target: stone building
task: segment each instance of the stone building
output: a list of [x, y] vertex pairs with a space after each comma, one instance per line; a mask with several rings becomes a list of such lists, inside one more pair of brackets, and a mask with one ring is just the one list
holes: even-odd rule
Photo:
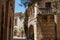
[[0, 0], [0, 40], [13, 40], [13, 27], [14, 23], [13, 25], [14, 17], [14, 1], [16, 0]]
[[30, 39], [39, 40], [60, 40], [60, 7], [59, 3], [60, 5], [60, 0], [41, 0], [38, 2], [36, 2], [30, 6], [27, 10], [29, 16], [28, 21], [28, 27], [29, 31], [28, 34], [29, 32], [29, 37]]
[[[13, 30], [14, 34], [15, 34], [16, 34], [17, 38], [19, 36], [21, 38], [25, 38], [24, 26], [24, 14], [20, 12], [21, 13], [15, 13], [14, 16], [14, 32]], [[15, 29], [17, 32], [15, 33]], [[16, 35], [14, 35], [14, 36], [15, 36]]]

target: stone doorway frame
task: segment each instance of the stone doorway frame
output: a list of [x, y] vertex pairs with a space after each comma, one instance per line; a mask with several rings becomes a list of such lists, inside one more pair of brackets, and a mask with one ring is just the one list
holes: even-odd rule
[[31, 24], [28, 30], [29, 32], [29, 38], [33, 40], [34, 40], [34, 26], [32, 25]]

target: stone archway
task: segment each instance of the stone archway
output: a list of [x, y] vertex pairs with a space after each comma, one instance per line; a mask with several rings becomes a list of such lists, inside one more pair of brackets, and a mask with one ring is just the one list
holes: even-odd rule
[[34, 29], [33, 25], [30, 25], [29, 30], [29, 39], [35, 40], [34, 39]]

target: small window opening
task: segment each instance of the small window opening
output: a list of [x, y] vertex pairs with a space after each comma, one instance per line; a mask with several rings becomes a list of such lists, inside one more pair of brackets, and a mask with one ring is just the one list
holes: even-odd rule
[[47, 9], [51, 8], [51, 2], [47, 2], [46, 1], [45, 6]]

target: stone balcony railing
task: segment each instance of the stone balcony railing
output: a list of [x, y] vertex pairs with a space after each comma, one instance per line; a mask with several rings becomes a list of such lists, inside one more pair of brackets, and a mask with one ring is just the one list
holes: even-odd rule
[[55, 14], [52, 9], [51, 7], [50, 9], [44, 8], [39, 8], [38, 10], [39, 14], [45, 15], [50, 14], [54, 15]]

